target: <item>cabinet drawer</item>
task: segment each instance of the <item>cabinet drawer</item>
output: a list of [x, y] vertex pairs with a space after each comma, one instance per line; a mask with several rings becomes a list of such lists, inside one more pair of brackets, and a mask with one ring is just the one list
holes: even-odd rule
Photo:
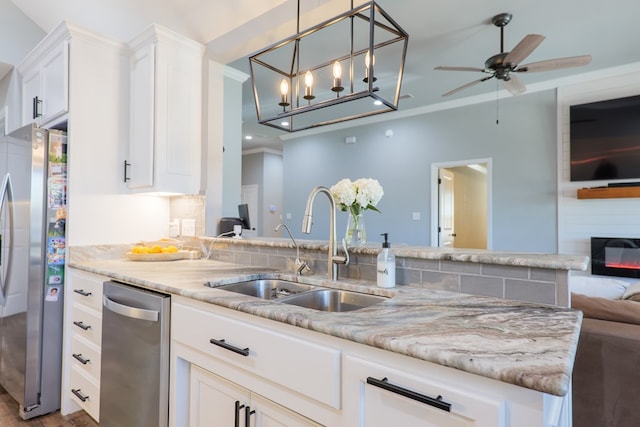
[[88, 414], [96, 420], [99, 421], [99, 406], [100, 402], [99, 385], [95, 383], [81, 372], [77, 367], [73, 366], [71, 370], [69, 385], [69, 390], [65, 390], [65, 393], [68, 393], [76, 403], [82, 407]]
[[73, 305], [71, 311], [71, 325], [69, 325], [74, 334], [84, 337], [98, 346], [101, 346], [101, 315], [97, 312], [79, 305]]
[[102, 302], [103, 284], [104, 278], [88, 274], [74, 273], [72, 281], [72, 300], [74, 304], [78, 303], [92, 308], [100, 312], [102, 311]]
[[71, 366], [74, 366], [83, 371], [94, 380], [99, 383], [101, 364], [100, 349], [77, 334], [73, 333], [71, 341], [71, 353], [69, 356]]
[[[174, 303], [172, 310], [172, 338], [225, 362], [312, 398], [327, 405], [339, 409], [341, 404], [341, 353], [339, 349], [315, 343], [271, 330], [267, 327], [260, 327], [197, 308]], [[210, 340], [216, 340], [218, 344], [214, 344]], [[212, 304], [212, 310], [217, 309]]]
[[499, 396], [492, 396], [480, 387], [476, 389], [470, 388], [465, 384], [452, 384], [429, 378], [428, 374], [420, 377], [392, 368], [347, 355], [344, 365], [346, 394], [350, 394], [350, 402], [359, 402], [355, 405], [349, 405], [352, 412], [356, 407], [359, 413], [356, 420], [351, 419], [351, 423], [368, 427], [395, 425], [418, 425], [433, 426], [478, 427], [489, 426], [506, 427], [506, 401]]

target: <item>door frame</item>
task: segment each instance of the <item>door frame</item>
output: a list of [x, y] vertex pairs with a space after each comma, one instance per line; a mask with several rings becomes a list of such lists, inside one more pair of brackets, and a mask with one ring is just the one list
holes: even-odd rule
[[487, 243], [486, 241], [487, 250], [491, 250], [493, 246], [492, 217], [492, 158], [481, 158], [477, 159], [472, 159], [447, 162], [431, 163], [431, 213], [430, 217], [431, 221], [431, 247], [438, 247], [439, 205], [439, 189], [438, 185], [439, 170], [448, 168], [464, 166], [473, 164], [486, 163], [487, 167], [487, 176], [486, 180], [487, 190], [487, 222], [486, 226], [487, 234]]

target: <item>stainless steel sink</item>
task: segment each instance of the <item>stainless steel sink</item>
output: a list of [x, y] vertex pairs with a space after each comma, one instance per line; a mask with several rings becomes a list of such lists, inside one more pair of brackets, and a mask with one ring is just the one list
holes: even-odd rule
[[384, 301], [388, 298], [381, 296], [354, 292], [336, 289], [317, 289], [285, 298], [280, 301], [284, 303], [322, 311], [335, 312], [344, 312], [358, 310]]
[[235, 283], [218, 287], [220, 289], [269, 300], [287, 297], [316, 288], [312, 285], [304, 284], [277, 279], [259, 279]]

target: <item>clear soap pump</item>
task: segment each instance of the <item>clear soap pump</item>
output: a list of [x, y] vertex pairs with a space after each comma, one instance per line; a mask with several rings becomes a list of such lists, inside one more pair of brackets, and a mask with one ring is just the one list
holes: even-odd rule
[[390, 245], [388, 241], [388, 233], [382, 233], [381, 236], [384, 236], [384, 241], [382, 245], [382, 250], [377, 257], [377, 286], [383, 288], [391, 288], [395, 286], [395, 276], [396, 270], [395, 255], [389, 251]]

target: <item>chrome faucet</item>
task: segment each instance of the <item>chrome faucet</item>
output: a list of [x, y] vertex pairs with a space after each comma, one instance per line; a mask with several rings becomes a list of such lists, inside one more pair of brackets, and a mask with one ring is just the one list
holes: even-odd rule
[[295, 262], [296, 268], [296, 275], [302, 275], [302, 272], [306, 270], [311, 271], [311, 270], [308, 264], [300, 258], [299, 248], [290, 230], [286, 224], [281, 223], [277, 225], [274, 229], [275, 233], [279, 231], [281, 227], [284, 227], [292, 241], [294, 246], [296, 249], [296, 258]]
[[336, 281], [338, 277], [338, 264], [348, 265], [349, 261], [349, 255], [347, 251], [346, 244], [343, 239], [343, 245], [346, 256], [338, 256], [336, 244], [336, 204], [334, 198], [329, 189], [323, 186], [318, 186], [313, 189], [309, 195], [303, 220], [302, 232], [306, 234], [310, 234], [312, 226], [312, 212], [314, 199], [318, 193], [323, 193], [328, 197], [330, 205], [330, 229], [328, 255], [328, 275], [332, 281]]

